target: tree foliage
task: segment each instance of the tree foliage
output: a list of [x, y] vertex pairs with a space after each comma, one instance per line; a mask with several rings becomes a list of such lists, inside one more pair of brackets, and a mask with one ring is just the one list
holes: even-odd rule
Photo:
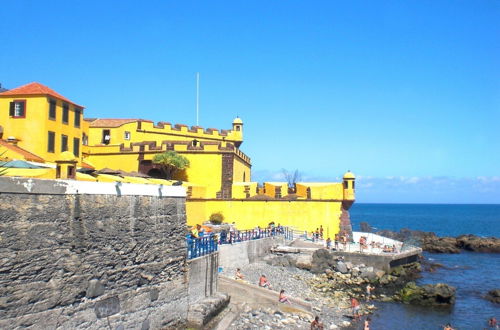
[[176, 171], [180, 171], [188, 168], [190, 164], [188, 159], [174, 151], [167, 151], [161, 154], [156, 154], [153, 158], [153, 163], [161, 165], [167, 179], [172, 179], [172, 178]]

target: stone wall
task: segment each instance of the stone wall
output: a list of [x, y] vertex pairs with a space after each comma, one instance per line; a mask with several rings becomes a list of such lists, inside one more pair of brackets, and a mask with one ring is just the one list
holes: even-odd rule
[[186, 319], [188, 308], [188, 290], [185, 255], [185, 192], [182, 188], [125, 184], [83, 183], [59, 180], [44, 180], [0, 178], [0, 328], [63, 329], [96, 329], [100, 328], [121, 329], [156, 329], [183, 325]]
[[219, 263], [221, 267], [232, 268], [238, 268], [257, 261], [264, 256], [270, 253], [272, 247], [284, 244], [284, 238], [280, 236], [276, 236], [255, 240], [246, 241], [232, 244], [224, 244], [219, 246]]
[[217, 292], [218, 286], [218, 276], [219, 256], [217, 252], [211, 254], [196, 258], [188, 261], [189, 301], [190, 305], [198, 302], [205, 298], [213, 295]]

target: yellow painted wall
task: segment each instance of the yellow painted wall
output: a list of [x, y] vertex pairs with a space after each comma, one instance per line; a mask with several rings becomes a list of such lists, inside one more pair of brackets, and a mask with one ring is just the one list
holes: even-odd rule
[[281, 197], [288, 195], [288, 184], [285, 182], [265, 182], [264, 185], [265, 191], [265, 195], [269, 196], [274, 198], [278, 187], [281, 187]]
[[303, 201], [228, 201], [224, 200], [196, 201], [188, 200], [186, 204], [187, 219], [188, 225], [194, 225], [207, 220], [212, 213], [221, 212], [225, 218], [225, 222], [231, 223], [235, 222], [238, 229], [242, 230], [255, 228], [256, 226], [265, 227], [273, 221], [277, 224], [293, 227], [295, 230], [312, 232], [322, 225], [324, 229], [325, 237], [333, 237], [339, 230], [341, 210], [341, 202]]
[[[44, 96], [23, 95], [7, 96], [0, 97], [0, 125], [4, 127], [4, 131], [3, 138], [6, 139], [11, 136], [19, 139], [18, 146], [44, 159], [49, 162], [54, 162], [58, 157], [61, 152], [61, 134], [68, 136], [68, 151], [73, 152], [73, 138], [80, 138], [80, 155], [79, 160], [81, 160], [81, 142], [83, 123], [83, 110], [80, 122], [80, 128], [74, 127], [74, 118], [75, 114], [73, 105], [69, 104], [69, 113], [68, 124], [62, 124], [62, 101]], [[26, 100], [25, 118], [13, 118], [9, 117], [9, 104], [14, 100]], [[50, 98], [56, 100], [56, 120], [49, 119], [49, 102]], [[55, 134], [55, 147], [53, 153], [48, 152], [48, 131], [53, 131]]]
[[234, 158], [233, 171], [233, 182], [250, 182], [251, 180], [251, 172], [250, 165], [243, 161], [237, 157]]
[[232, 186], [232, 198], [235, 199], [246, 199], [247, 195], [245, 191], [248, 186], [249, 190], [250, 197], [257, 195], [257, 186], [258, 186], [257, 182], [234, 182]]
[[307, 198], [307, 189], [309, 188], [311, 192], [311, 199], [331, 199], [342, 200], [344, 195], [342, 183], [296, 183], [297, 191], [297, 195], [303, 198]]

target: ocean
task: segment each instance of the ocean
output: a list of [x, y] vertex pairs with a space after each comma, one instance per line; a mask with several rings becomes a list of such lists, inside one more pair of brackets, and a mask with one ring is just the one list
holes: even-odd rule
[[[491, 289], [500, 288], [500, 254], [463, 252], [459, 254], [436, 254], [424, 253], [425, 258], [433, 262], [445, 265], [434, 272], [424, 272], [416, 284], [446, 283], [457, 288], [456, 304], [448, 309], [429, 308], [393, 303], [377, 303], [378, 309], [372, 317], [372, 329], [442, 329], [445, 324], [450, 323], [457, 329], [487, 329], [487, 319], [495, 315], [500, 320], [500, 307], [482, 298]], [[404, 228], [434, 232], [440, 236], [457, 236], [463, 234], [474, 234], [480, 236], [491, 236], [500, 237], [500, 205], [410, 204], [364, 204], [356, 203], [349, 209], [354, 230], [359, 230], [359, 222], [367, 222], [376, 230], [386, 229], [397, 230]]]

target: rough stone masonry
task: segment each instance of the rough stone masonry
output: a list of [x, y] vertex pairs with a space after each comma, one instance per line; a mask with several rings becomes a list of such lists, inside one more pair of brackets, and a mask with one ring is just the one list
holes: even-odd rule
[[[181, 326], [187, 318], [188, 304], [188, 286], [186, 281], [184, 237], [185, 233], [185, 196], [170, 193], [161, 186], [158, 195], [133, 195], [134, 185], [123, 187], [114, 184], [84, 183], [85, 187], [65, 186], [64, 182], [53, 180], [43, 180], [0, 178], [0, 328], [61, 329], [96, 329], [100, 328], [119, 329], [156, 329]], [[99, 193], [78, 193], [78, 189], [87, 191], [97, 188]]]

